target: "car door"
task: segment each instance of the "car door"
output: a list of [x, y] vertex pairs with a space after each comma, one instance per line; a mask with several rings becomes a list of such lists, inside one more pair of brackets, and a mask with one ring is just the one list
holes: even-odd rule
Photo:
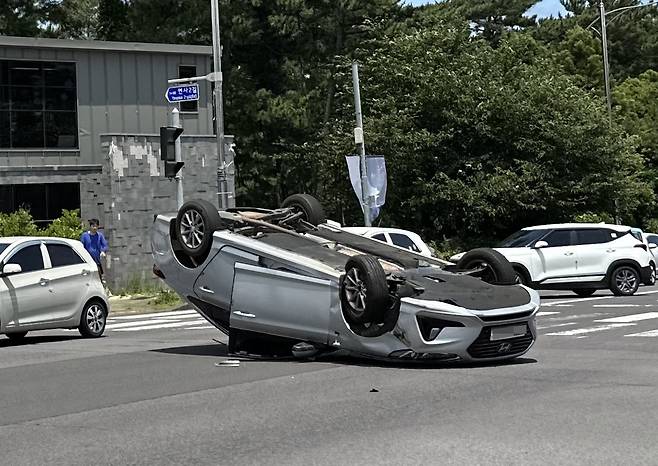
[[41, 318], [43, 308], [49, 305], [48, 279], [46, 278], [44, 256], [45, 248], [40, 241], [31, 241], [20, 247], [4, 260], [4, 264], [17, 264], [21, 266], [22, 272], [6, 276], [0, 278], [3, 282], [10, 307], [6, 322], [5, 331], [9, 331], [13, 328], [21, 328], [39, 323]]
[[564, 281], [566, 277], [573, 277], [576, 273], [576, 262], [577, 258], [574, 244], [575, 242], [575, 232], [568, 229], [554, 230], [542, 239], [547, 245], [540, 248], [535, 248], [539, 264], [541, 275], [537, 277], [536, 281], [544, 282], [548, 283]]
[[338, 291], [331, 281], [280, 270], [276, 270], [245, 263], [236, 263], [233, 286], [230, 319], [230, 327], [250, 331], [327, 344], [329, 336], [329, 326], [332, 309], [338, 306]]
[[600, 228], [576, 229], [577, 281], [597, 281], [602, 279], [607, 270], [608, 266], [611, 262], [608, 258], [613, 252], [609, 242], [616, 238], [611, 235], [614, 233], [607, 229]]
[[44, 320], [53, 321], [70, 320], [76, 318], [83, 306], [92, 275], [92, 266], [86, 262], [67, 244], [62, 242], [46, 241], [45, 245], [51, 267], [46, 270], [49, 281], [48, 289], [49, 293], [49, 306], [44, 311]]

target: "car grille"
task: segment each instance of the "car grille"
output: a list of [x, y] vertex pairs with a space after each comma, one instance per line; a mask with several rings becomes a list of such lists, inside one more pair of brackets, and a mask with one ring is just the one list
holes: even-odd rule
[[476, 340], [468, 347], [467, 351], [472, 358], [493, 358], [506, 356], [523, 352], [529, 348], [533, 341], [533, 337], [529, 328], [524, 336], [494, 341], [490, 341], [491, 327], [484, 327]]
[[517, 319], [527, 317], [531, 315], [533, 311], [529, 311], [521, 312], [510, 314], [502, 315], [488, 316], [480, 315], [479, 318], [486, 322], [492, 322], [508, 320]]

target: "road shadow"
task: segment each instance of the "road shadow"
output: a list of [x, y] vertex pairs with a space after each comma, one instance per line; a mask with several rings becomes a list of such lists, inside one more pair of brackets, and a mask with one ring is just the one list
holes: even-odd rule
[[228, 356], [228, 348], [225, 344], [219, 343], [212, 343], [214, 344], [209, 344], [189, 346], [183, 346], [150, 350], [150, 352], [154, 352], [170, 354], [200, 356], [221, 357]]
[[335, 356], [327, 355], [315, 359], [315, 362], [321, 362], [344, 365], [370, 367], [422, 370], [435, 370], [439, 369], [446, 370], [482, 368], [508, 366], [515, 366], [538, 363], [538, 360], [531, 358], [521, 357], [509, 360], [486, 362], [445, 362], [414, 360], [401, 361], [391, 360], [384, 360], [345, 356]]
[[26, 336], [20, 340], [15, 341], [5, 337], [0, 336], [0, 348], [5, 347], [22, 346], [33, 345], [52, 342], [56, 342], [78, 340], [82, 340], [83, 336], [72, 334], [70, 335], [46, 335]]

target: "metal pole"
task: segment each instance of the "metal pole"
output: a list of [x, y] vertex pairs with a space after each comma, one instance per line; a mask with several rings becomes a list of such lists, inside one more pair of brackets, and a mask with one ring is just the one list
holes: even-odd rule
[[599, 5], [600, 7], [601, 33], [602, 41], [604, 72], [604, 80], [608, 115], [610, 124], [612, 122], [611, 105], [611, 97], [609, 79], [609, 72], [608, 53], [607, 42], [606, 19], [605, 7], [603, 0], [601, 0]]
[[211, 0], [212, 33], [213, 41], [213, 66], [218, 78], [215, 82], [213, 95], [214, 99], [215, 115], [215, 124], [217, 144], [218, 162], [217, 177], [218, 199], [218, 205], [220, 209], [234, 206], [234, 199], [232, 193], [228, 192], [227, 173], [225, 159], [224, 134], [223, 103], [222, 86], [223, 80], [221, 66], [221, 52], [220, 33], [219, 10], [218, 0]]
[[[182, 174], [183, 170], [182, 169], [175, 175], [177, 194], [177, 209], [181, 208], [184, 202], [183, 189]], [[182, 150], [180, 136], [175, 141], [175, 162], [182, 162]], [[180, 121], [180, 113], [177, 107], [172, 110], [172, 126], [177, 127], [182, 127]]]
[[367, 181], [367, 168], [365, 148], [363, 133], [363, 128], [361, 106], [358, 71], [358, 64], [353, 62], [352, 67], [356, 120], [356, 127], [354, 131], [355, 137], [355, 141], [360, 158], [361, 178], [362, 205], [363, 209], [364, 221], [365, 226], [371, 226], [370, 213], [370, 203], [368, 186]]

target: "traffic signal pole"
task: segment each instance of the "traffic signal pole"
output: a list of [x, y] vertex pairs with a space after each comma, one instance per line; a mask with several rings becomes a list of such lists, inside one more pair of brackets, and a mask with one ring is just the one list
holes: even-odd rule
[[[184, 202], [182, 167], [175, 175], [177, 194], [177, 209], [181, 208]], [[181, 140], [179, 136], [175, 141], [175, 162], [182, 162], [182, 153]], [[172, 126], [177, 128], [181, 128], [180, 119], [180, 113], [177, 107], [172, 110]]]

